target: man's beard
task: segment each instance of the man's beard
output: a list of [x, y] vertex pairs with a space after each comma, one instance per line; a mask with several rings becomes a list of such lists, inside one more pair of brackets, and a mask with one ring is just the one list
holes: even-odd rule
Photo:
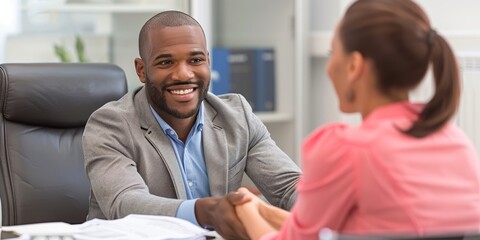
[[[158, 108], [162, 111], [176, 118], [182, 119], [189, 118], [194, 116], [198, 113], [200, 106], [208, 91], [208, 85], [205, 87], [204, 81], [200, 81], [196, 83], [190, 81], [166, 85], [161, 85], [158, 90], [153, 84], [147, 76], [145, 84], [147, 93], [151, 101], [151, 104]], [[166, 98], [164, 92], [167, 92], [166, 88], [170, 86], [177, 85], [181, 85], [184, 84], [197, 84], [198, 88], [195, 90], [199, 92], [198, 97], [198, 102], [196, 107], [192, 110], [186, 113], [179, 112], [178, 110], [170, 108], [167, 104]]]

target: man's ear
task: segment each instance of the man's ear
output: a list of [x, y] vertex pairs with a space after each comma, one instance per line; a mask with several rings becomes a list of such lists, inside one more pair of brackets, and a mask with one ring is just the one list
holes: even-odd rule
[[145, 67], [144, 61], [140, 58], [135, 58], [134, 62], [137, 75], [138, 75], [139, 79], [142, 83], [145, 83], [146, 80]]
[[365, 59], [363, 55], [359, 52], [358, 51], [354, 51], [349, 55], [348, 72], [347, 79], [350, 84], [360, 78], [360, 77], [363, 73], [365, 65]]

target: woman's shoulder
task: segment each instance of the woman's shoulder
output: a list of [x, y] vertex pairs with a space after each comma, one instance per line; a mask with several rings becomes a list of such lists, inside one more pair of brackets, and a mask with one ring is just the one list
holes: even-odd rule
[[343, 123], [331, 123], [320, 127], [315, 130], [304, 140], [303, 144], [303, 148], [309, 148], [318, 145], [325, 146], [323, 147], [339, 144], [343, 145], [347, 141], [352, 138], [350, 136], [356, 132], [358, 127], [353, 126]]
[[351, 141], [349, 136], [354, 132], [356, 127], [350, 126], [346, 124], [342, 123], [332, 123], [323, 126], [317, 129], [310, 134], [304, 141], [302, 145], [302, 152], [304, 161], [306, 161], [320, 158], [323, 159], [327, 158], [331, 160], [334, 156], [338, 156], [338, 154], [347, 150], [351, 147]]

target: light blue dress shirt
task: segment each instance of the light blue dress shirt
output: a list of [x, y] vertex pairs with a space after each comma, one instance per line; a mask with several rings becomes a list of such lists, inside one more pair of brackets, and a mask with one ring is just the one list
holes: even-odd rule
[[211, 196], [208, 181], [208, 176], [206, 168], [203, 147], [202, 133], [204, 120], [204, 107], [202, 102], [199, 110], [196, 121], [188, 135], [185, 143], [182, 142], [173, 128], [163, 120], [150, 105], [150, 108], [161, 128], [169, 139], [171, 143], [181, 170], [183, 181], [185, 185], [187, 200], [181, 203], [177, 210], [176, 217], [182, 218], [195, 224], [199, 225], [196, 219], [194, 209], [195, 203], [198, 198], [208, 197]]

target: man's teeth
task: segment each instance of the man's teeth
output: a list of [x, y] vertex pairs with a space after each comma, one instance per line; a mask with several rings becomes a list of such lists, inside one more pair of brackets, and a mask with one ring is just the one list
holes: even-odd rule
[[189, 89], [173, 90], [169, 91], [173, 94], [179, 95], [188, 94], [192, 92], [193, 92], [193, 88], [191, 88]]

